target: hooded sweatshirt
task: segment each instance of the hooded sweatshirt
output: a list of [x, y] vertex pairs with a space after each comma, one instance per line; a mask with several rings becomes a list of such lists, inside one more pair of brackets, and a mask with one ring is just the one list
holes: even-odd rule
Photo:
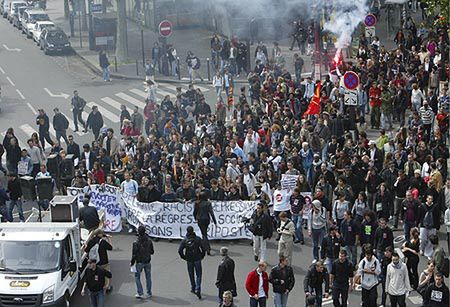
[[392, 295], [397, 296], [405, 295], [407, 292], [411, 290], [409, 278], [406, 265], [400, 261], [396, 265], [392, 262], [388, 265], [387, 269], [385, 286], [385, 290], [388, 294]]

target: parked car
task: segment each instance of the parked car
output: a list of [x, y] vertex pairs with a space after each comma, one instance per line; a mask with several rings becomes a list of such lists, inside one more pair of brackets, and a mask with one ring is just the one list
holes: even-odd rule
[[31, 8], [28, 6], [20, 6], [16, 8], [17, 12], [18, 13], [14, 13], [14, 14], [12, 17], [12, 22], [13, 26], [18, 28], [19, 30], [22, 28], [21, 21], [23, 13], [25, 10]]
[[10, 2], [10, 4], [8, 10], [9, 10], [8, 12], [7, 19], [8, 19], [11, 24], [12, 22], [12, 18], [15, 13], [16, 13], [16, 9], [21, 6], [27, 6], [27, 5], [26, 1], [20, 0], [16, 0], [18, 1], [14, 1]]
[[32, 31], [36, 22], [39, 21], [48, 21], [50, 20], [48, 15], [43, 10], [35, 9], [28, 9], [23, 12], [22, 17], [21, 23], [22, 27], [22, 31], [25, 35], [26, 33], [27, 38], [31, 38], [32, 36]]
[[55, 24], [53, 22], [49, 21], [37, 21], [33, 30], [32, 31], [32, 37], [35, 42], [39, 45], [40, 42], [39, 42], [42, 31], [47, 28], [56, 28]]
[[44, 54], [48, 55], [51, 53], [68, 53], [72, 51], [70, 43], [64, 31], [59, 28], [45, 28], [42, 32], [40, 38], [40, 49], [44, 51]]

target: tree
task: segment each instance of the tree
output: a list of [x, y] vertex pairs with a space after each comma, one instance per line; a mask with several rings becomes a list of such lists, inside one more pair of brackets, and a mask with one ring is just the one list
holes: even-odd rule
[[117, 12], [117, 28], [116, 55], [117, 61], [122, 62], [126, 60], [128, 55], [127, 44], [127, 32], [126, 9], [126, 0], [116, 0]]
[[427, 7], [427, 14], [432, 16], [439, 15], [445, 18], [444, 22], [448, 24], [450, 19], [450, 0], [421, 0], [420, 2], [424, 3]]

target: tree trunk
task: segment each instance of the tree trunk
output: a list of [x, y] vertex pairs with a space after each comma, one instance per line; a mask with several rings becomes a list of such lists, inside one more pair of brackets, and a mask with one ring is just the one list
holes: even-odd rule
[[67, 20], [69, 18], [70, 12], [69, 4], [69, 0], [64, 0], [64, 18]]
[[117, 31], [116, 52], [117, 62], [122, 62], [126, 60], [128, 55], [127, 42], [127, 31], [126, 8], [126, 0], [116, 0], [117, 8]]

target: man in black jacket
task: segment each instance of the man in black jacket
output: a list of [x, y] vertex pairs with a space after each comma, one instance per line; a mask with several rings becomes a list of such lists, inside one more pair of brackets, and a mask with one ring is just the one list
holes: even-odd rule
[[[7, 146], [5, 146], [6, 152], [6, 164], [8, 172], [15, 173], [17, 173], [18, 163], [21, 159], [21, 149], [18, 144], [18, 140], [14, 137], [12, 137], [9, 142]], [[4, 142], [5, 144], [6, 136], [5, 138]]]
[[325, 236], [322, 242], [322, 245], [320, 249], [321, 253], [321, 259], [325, 259], [324, 264], [326, 267], [328, 272], [331, 272], [333, 262], [338, 259], [340, 250], [344, 245], [344, 240], [340, 233], [336, 227], [336, 226], [332, 225], [329, 229], [329, 235]]
[[269, 215], [264, 212], [264, 203], [258, 203], [256, 208], [251, 217], [250, 222], [249, 230], [253, 233], [253, 245], [254, 257], [255, 261], [265, 261], [266, 257], [266, 245], [267, 239], [271, 238], [273, 231], [273, 224], [271, 219]]
[[223, 293], [226, 291], [230, 291], [233, 295], [233, 297], [237, 296], [236, 284], [235, 279], [234, 273], [235, 265], [234, 260], [228, 256], [228, 247], [221, 247], [220, 252], [221, 256], [223, 257], [221, 262], [219, 265], [218, 269], [216, 282], [215, 284], [218, 289], [219, 293], [219, 297], [220, 303], [222, 303], [223, 297]]
[[323, 291], [322, 284], [325, 283], [325, 298], [329, 298], [329, 274], [322, 261], [318, 261], [311, 266], [306, 275], [304, 281], [304, 289], [307, 300], [309, 296], [314, 296], [315, 298], [316, 306], [322, 306], [322, 299]]
[[347, 301], [348, 297], [349, 287], [352, 283], [352, 279], [354, 275], [353, 270], [353, 266], [351, 262], [347, 259], [347, 254], [346, 250], [341, 250], [339, 253], [339, 258], [333, 262], [332, 267], [330, 274], [330, 282], [332, 286], [332, 294], [333, 302], [334, 306], [347, 307]]
[[421, 255], [425, 255], [427, 257], [431, 257], [433, 252], [432, 244], [429, 239], [430, 235], [436, 235], [437, 231], [440, 227], [440, 223], [441, 211], [438, 204], [434, 202], [434, 199], [432, 195], [428, 195], [426, 198], [426, 202], [419, 206], [419, 212], [417, 221], [420, 228], [420, 251]]
[[86, 124], [85, 133], [87, 132], [89, 128], [91, 128], [93, 132], [94, 136], [94, 140], [98, 140], [100, 132], [100, 130], [103, 126], [104, 123], [103, 118], [100, 112], [99, 111], [97, 106], [92, 106], [92, 110], [87, 119]]
[[68, 139], [66, 134], [66, 130], [67, 130], [69, 126], [69, 122], [67, 118], [60, 112], [58, 108], [55, 108], [54, 111], [55, 114], [53, 118], [53, 127], [55, 131], [57, 141], [60, 142], [61, 137], [63, 138], [66, 143], [66, 145], [69, 144]]
[[179, 247], [178, 252], [181, 258], [187, 262], [188, 270], [191, 286], [191, 292], [197, 295], [198, 299], [202, 299], [201, 292], [202, 266], [201, 262], [204, 257], [206, 253], [202, 243], [202, 240], [196, 235], [192, 226], [188, 226], [186, 236], [182, 241]]
[[9, 173], [11, 174], [8, 174], [8, 184], [7, 189], [9, 193], [10, 202], [8, 208], [8, 217], [10, 222], [12, 222], [14, 218], [13, 217], [13, 211], [15, 206], [17, 206], [17, 210], [19, 214], [19, 218], [21, 222], [24, 222], [25, 220], [23, 212], [21, 199], [22, 195], [22, 192], [19, 179], [17, 178], [17, 174], [13, 173]]
[[393, 240], [393, 231], [387, 226], [387, 222], [384, 218], [380, 218], [379, 221], [379, 226], [375, 232], [375, 236], [374, 247], [376, 251], [376, 255], [377, 259], [382, 259], [386, 247], [394, 247]]
[[86, 124], [82, 118], [82, 114], [87, 101], [80, 97], [77, 90], [74, 90], [73, 94], [74, 94], [71, 101], [73, 117], [75, 129], [74, 132], [78, 132], [78, 121], [84, 126], [82, 127], [86, 127]]
[[295, 284], [295, 279], [292, 267], [289, 265], [289, 261], [287, 257], [281, 255], [279, 258], [279, 264], [271, 269], [269, 277], [269, 282], [273, 285], [274, 299], [274, 306], [279, 307], [286, 306], [287, 304], [289, 294], [292, 290]]
[[141, 275], [142, 269], [145, 274], [146, 282], [147, 298], [150, 298], [152, 295], [151, 262], [151, 257], [154, 253], [154, 250], [152, 242], [146, 233], [145, 227], [141, 225], [137, 228], [138, 236], [137, 240], [133, 243], [132, 250], [132, 257], [130, 262], [131, 266], [135, 266], [135, 279], [137, 290], [136, 298], [140, 299], [144, 298], [143, 294], [143, 289], [141, 281]]
[[67, 154], [73, 154], [73, 159], [80, 159], [80, 148], [78, 144], [74, 141], [74, 139], [73, 135], [69, 135], [68, 138], [67, 150]]
[[36, 119], [36, 123], [39, 127], [39, 139], [43, 149], [45, 148], [45, 141], [46, 141], [52, 146], [54, 144], [50, 137], [49, 130], [49, 118], [43, 109], [39, 109], [38, 111], [38, 115]]

